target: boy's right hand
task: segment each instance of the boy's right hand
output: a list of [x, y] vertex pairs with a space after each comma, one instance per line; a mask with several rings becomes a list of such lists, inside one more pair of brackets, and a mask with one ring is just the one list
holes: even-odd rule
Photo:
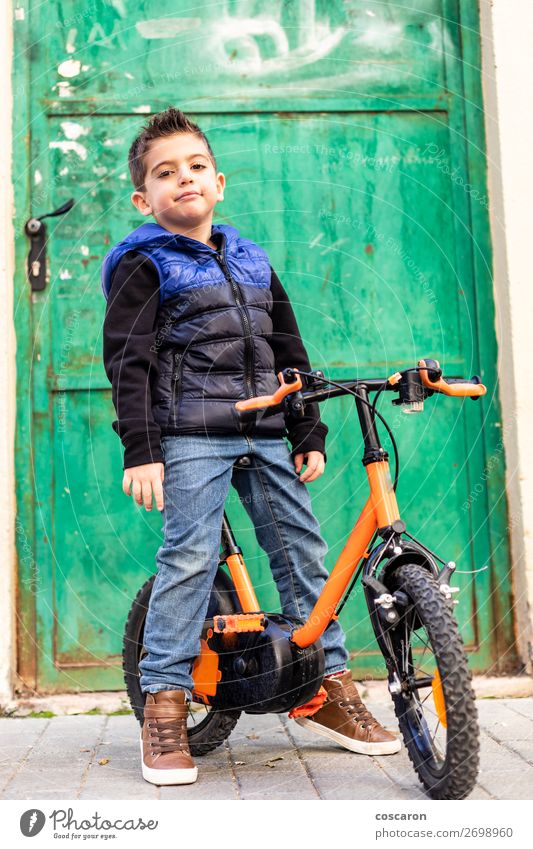
[[164, 506], [162, 481], [164, 480], [164, 464], [160, 462], [147, 464], [132, 467], [124, 470], [124, 474], [122, 487], [125, 494], [129, 496], [131, 494], [138, 505], [142, 506], [143, 502], [147, 511], [152, 511], [152, 491], [155, 498], [156, 506], [159, 511], [162, 511]]

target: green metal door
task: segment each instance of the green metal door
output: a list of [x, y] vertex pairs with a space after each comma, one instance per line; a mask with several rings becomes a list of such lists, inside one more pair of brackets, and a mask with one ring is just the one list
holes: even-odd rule
[[[85, 11], [72, 2], [30, 3], [14, 22], [18, 59], [15, 63], [15, 189], [17, 201], [17, 308], [19, 409], [17, 419], [20, 674], [25, 682], [42, 690], [121, 688], [120, 653], [124, 620], [134, 593], [155, 568], [155, 553], [161, 541], [161, 516], [140, 511], [122, 493], [122, 450], [110, 426], [115, 413], [101, 359], [104, 306], [99, 277], [101, 260], [110, 246], [143, 221], [129, 201], [128, 147], [145, 116], [174, 104], [191, 115], [207, 133], [229, 187], [216, 215], [265, 247], [293, 302], [313, 366], [335, 378], [386, 375], [427, 355], [439, 358], [449, 374], [482, 372], [490, 393], [478, 403], [433, 398], [422, 416], [407, 417], [384, 405], [402, 453], [399, 501], [410, 530], [458, 565], [457, 583], [462, 589], [458, 614], [475, 669], [503, 668], [513, 660], [503, 456], [496, 384], [496, 360], [485, 167], [477, 13], [469, 1], [419, 0], [407, 7], [392, 2], [301, 0], [265, 4], [244, 0], [214, 5], [170, 0], [143, 4], [97, 0]], [[366, 496], [360, 438], [353, 404], [346, 399], [322, 406], [329, 428], [327, 474], [309, 487], [333, 562]], [[46, 290], [31, 294], [24, 272], [28, 244], [22, 230], [26, 216], [47, 213], [73, 196], [76, 204], [66, 216], [49, 220], [49, 281]], [[227, 505], [264, 608], [279, 609], [265, 558], [233, 490]], [[384, 674], [358, 592], [341, 615], [357, 673]]]

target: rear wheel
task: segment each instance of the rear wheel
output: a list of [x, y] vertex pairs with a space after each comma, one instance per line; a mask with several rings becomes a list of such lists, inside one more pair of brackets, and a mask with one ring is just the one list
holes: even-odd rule
[[386, 582], [392, 592], [399, 590], [405, 593], [407, 602], [397, 628], [386, 631], [394, 657], [401, 691], [393, 695], [396, 714], [409, 756], [421, 781], [431, 797], [437, 799], [462, 799], [470, 793], [476, 782], [479, 763], [479, 732], [475, 699], [463, 643], [449, 600], [445, 598], [436, 580], [420, 565], [409, 564], [399, 567]]
[[[143, 724], [145, 696], [140, 687], [139, 662], [146, 653], [143, 642], [145, 620], [155, 576], [154, 574], [139, 590], [130, 610], [126, 624], [123, 643], [123, 669], [127, 692], [135, 715], [141, 725]], [[191, 702], [189, 706], [188, 727], [189, 747], [193, 756], [203, 755], [220, 746], [231, 733], [239, 718], [241, 712], [237, 710], [218, 710], [202, 704]], [[216, 613], [231, 613], [239, 610], [231, 581], [219, 568], [212, 592], [208, 617], [212, 616]]]

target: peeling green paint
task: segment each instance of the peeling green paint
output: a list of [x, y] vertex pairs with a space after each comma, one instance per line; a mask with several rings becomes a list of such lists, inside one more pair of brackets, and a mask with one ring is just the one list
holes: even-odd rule
[[[384, 410], [399, 440], [403, 470], [398, 495], [410, 529], [458, 565], [459, 617], [474, 669], [503, 668], [514, 663], [504, 478], [497, 382], [477, 15], [474, 3], [421, 0], [411, 8], [387, 2], [273, 2], [260, 18], [244, 4], [223, 4], [215, 19], [210, 6], [165, 0], [154, 8], [125, 0], [120, 4], [96, 2], [85, 10], [73, 2], [34, 4], [15, 25], [14, 87], [20, 94], [14, 118], [16, 220], [18, 377], [17, 472], [20, 522], [38, 568], [38, 584], [31, 586], [32, 563], [23, 556], [22, 531], [18, 536], [20, 587], [20, 670], [27, 685], [50, 691], [121, 688], [120, 649], [125, 614], [139, 585], [152, 573], [161, 536], [161, 517], [140, 512], [121, 492], [122, 452], [110, 425], [114, 417], [109, 386], [101, 362], [101, 331], [104, 308], [99, 279], [100, 262], [109, 247], [142, 221], [131, 204], [126, 152], [145, 116], [173, 104], [190, 113], [207, 132], [229, 186], [217, 217], [264, 245], [291, 297], [312, 362], [334, 378], [383, 375], [430, 355], [440, 359], [449, 373], [470, 374], [481, 367], [490, 394], [477, 404], [432, 399], [421, 417], [406, 417], [387, 405]], [[352, 403], [345, 398], [322, 409], [330, 430], [327, 473], [309, 489], [330, 548], [330, 567], [366, 494], [360, 440]], [[67, 216], [49, 220], [49, 285], [31, 298], [24, 275], [27, 242], [21, 231], [27, 216], [49, 212], [73, 196], [77, 203]], [[358, 593], [342, 615], [358, 674], [384, 674]], [[264, 606], [276, 610], [279, 602], [252, 529], [234, 493], [227, 504]]]

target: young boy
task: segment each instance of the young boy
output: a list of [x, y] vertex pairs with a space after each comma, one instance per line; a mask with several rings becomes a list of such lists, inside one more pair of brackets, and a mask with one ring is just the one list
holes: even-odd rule
[[[118, 419], [112, 423], [125, 448], [123, 492], [151, 511], [153, 499], [164, 516], [164, 541], [157, 553], [157, 574], [146, 619], [144, 642], [147, 654], [140, 663], [142, 692], [146, 693], [145, 720], [141, 736], [142, 777], [155, 784], [193, 783], [198, 775], [187, 744], [186, 722], [192, 687], [191, 666], [200, 649], [200, 635], [217, 566], [224, 503], [232, 482], [255, 526], [258, 541], [267, 554], [285, 614], [307, 619], [328, 575], [323, 563], [327, 548], [312, 510], [306, 485], [324, 473], [326, 426], [320, 420], [318, 405], [311, 405], [303, 419], [285, 420], [282, 414], [263, 419], [246, 435], [238, 433], [231, 410], [238, 399], [272, 393], [278, 387], [277, 372], [286, 367], [311, 368], [290, 302], [263, 249], [229, 225], [212, 225], [214, 206], [224, 198], [225, 178], [202, 131], [180, 111], [172, 108], [154, 116], [133, 141], [128, 156], [133, 185], [132, 202], [141, 214], [156, 220], [138, 227], [106, 254], [102, 268], [102, 288], [108, 301], [104, 325], [104, 362]], [[399, 740], [376, 721], [362, 703], [346, 665], [348, 658], [340, 625], [335, 620], [324, 634], [326, 701], [317, 713], [300, 723], [357, 753], [388, 754], [400, 750]], [[252, 465], [233, 474], [234, 462], [246, 454]]]

